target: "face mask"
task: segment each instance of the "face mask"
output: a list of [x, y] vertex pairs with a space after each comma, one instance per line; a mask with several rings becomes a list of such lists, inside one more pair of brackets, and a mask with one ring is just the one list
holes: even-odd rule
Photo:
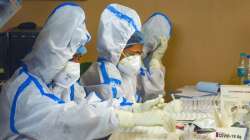
[[86, 46], [85, 48], [82, 44], [77, 50], [77, 52], [76, 53], [80, 55], [83, 55], [87, 53], [87, 51]]
[[76, 48], [77, 46], [76, 54], [81, 55], [83, 55], [87, 53], [87, 48], [85, 47], [86, 43], [88, 43], [91, 39], [91, 37], [88, 31], [87, 31], [85, 23], [81, 24], [77, 29], [79, 29], [75, 31], [78, 31], [74, 33], [72, 38], [74, 38], [70, 41], [72, 41], [72, 45], [77, 45]]
[[134, 56], [129, 56], [124, 58], [120, 61], [118, 65], [118, 69], [122, 72], [128, 75], [133, 76], [137, 74], [138, 74], [142, 64], [141, 60], [141, 56], [139, 55], [132, 55]]

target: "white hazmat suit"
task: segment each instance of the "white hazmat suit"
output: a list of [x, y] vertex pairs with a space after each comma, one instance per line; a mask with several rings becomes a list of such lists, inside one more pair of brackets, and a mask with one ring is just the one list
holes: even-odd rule
[[117, 98], [115, 99], [123, 98], [121, 106], [132, 106], [132, 100], [127, 100], [129, 96], [126, 91], [128, 91], [131, 89], [123, 89], [122, 84], [122, 78], [118, 69], [117, 70], [117, 65], [120, 59], [121, 54], [126, 45], [127, 42], [130, 38], [134, 32], [141, 30], [141, 24], [140, 19], [137, 13], [133, 10], [127, 7], [116, 4], [108, 6], [103, 12], [101, 16], [99, 27], [98, 39], [97, 50], [99, 54], [98, 62], [93, 63], [89, 69], [81, 76], [81, 82], [86, 85], [85, 89], [89, 92], [94, 91], [102, 96], [103, 99], [106, 100], [112, 98]]
[[[112, 100], [112, 104], [115, 108], [126, 109], [131, 110], [135, 112], [140, 112], [145, 111], [150, 109], [156, 105], [164, 102], [162, 98], [158, 98], [144, 104], [134, 104], [134, 94], [131, 94], [134, 86], [126, 85], [123, 82], [123, 78], [118, 68], [119, 63], [121, 54], [123, 50], [127, 45], [128, 41], [135, 32], [140, 32], [141, 28], [141, 24], [140, 19], [138, 15], [134, 10], [124, 6], [116, 4], [110, 4], [103, 12], [101, 15], [99, 27], [98, 40], [97, 48], [99, 55], [98, 62], [93, 63], [89, 69], [81, 76], [81, 81], [85, 87], [86, 91], [90, 93], [94, 91], [94, 95], [91, 94], [89, 96], [96, 98], [100, 98], [100, 100]], [[95, 95], [99, 95], [99, 97], [95, 96]]]
[[118, 124], [118, 120], [114, 112], [111, 107], [104, 109], [88, 103], [88, 102], [85, 98], [85, 93], [81, 86], [74, 84], [75, 94], [75, 98], [71, 99], [69, 94], [62, 95], [64, 92], [53, 93], [47, 85], [48, 84], [63, 70], [78, 48], [88, 42], [90, 37], [85, 25], [85, 14], [81, 7], [72, 3], [64, 3], [55, 9], [48, 19], [40, 33], [34, 45], [34, 48], [30, 54], [23, 59], [26, 66], [24, 66], [18, 69], [7, 83], [3, 87], [0, 99], [0, 139], [15, 139], [60, 140], [82, 139], [86, 140], [90, 140], [108, 135]]
[[[69, 61], [80, 47], [84, 45], [91, 39], [85, 25], [85, 16], [84, 12], [78, 5], [71, 3], [64, 3], [58, 7], [53, 11], [39, 35], [35, 43], [32, 51], [24, 60], [24, 65], [17, 70], [3, 88], [0, 97], [0, 112], [2, 113], [0, 117], [0, 139], [18, 139], [57, 140], [57, 139], [64, 140], [79, 139], [90, 140], [103, 137], [109, 135], [112, 131], [118, 127], [132, 127], [140, 125], [145, 126], [162, 125], [166, 122], [163, 118], [169, 118], [163, 111], [157, 110], [149, 112], [135, 113], [114, 109], [111, 100], [100, 102], [94, 101], [86, 97], [84, 88], [76, 82], [78, 76], [79, 65]], [[48, 86], [52, 82], [56, 85]], [[64, 90], [69, 88], [70, 91]]]
[[154, 13], [142, 26], [142, 31], [144, 38], [143, 58], [144, 66], [141, 68], [140, 73], [137, 79], [138, 81], [136, 91], [137, 89], [137, 94], [142, 97], [143, 101], [147, 100], [152, 99], [160, 95], [165, 93], [164, 89], [165, 85], [165, 68], [162, 64], [161, 60], [165, 53], [168, 46], [167, 43], [170, 37], [172, 28], [172, 24], [167, 16], [161, 13]]

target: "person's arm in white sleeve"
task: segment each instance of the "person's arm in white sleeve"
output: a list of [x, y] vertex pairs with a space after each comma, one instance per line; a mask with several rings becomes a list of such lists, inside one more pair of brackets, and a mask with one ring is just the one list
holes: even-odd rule
[[149, 64], [144, 66], [146, 67], [144, 68], [142, 68], [141, 71], [139, 78], [139, 81], [142, 86], [141, 86], [144, 98], [144, 100], [147, 100], [155, 98], [160, 95], [166, 94], [165, 93], [165, 68], [162, 63], [162, 59], [166, 51], [167, 47], [168, 39], [166, 38], [160, 38], [160, 42], [156, 48], [157, 49], [153, 51], [149, 57], [150, 57]]
[[142, 33], [143, 31], [145, 41], [144, 45], [143, 56], [145, 68], [144, 72], [145, 77], [141, 76], [142, 88], [142, 92], [141, 94], [145, 96], [144, 99], [145, 100], [151, 99], [156, 97], [160, 94], [164, 94], [164, 89], [165, 81], [164, 83], [165, 75], [165, 67], [162, 63], [162, 59], [167, 50], [168, 46], [168, 40], [170, 39], [172, 31], [172, 22], [171, 22], [169, 17], [165, 14], [163, 13], [157, 12], [152, 14], [143, 24], [142, 29]]
[[27, 93], [23, 93], [23, 96], [19, 100], [19, 107], [17, 111], [16, 118], [16, 125], [18, 132], [33, 137], [37, 139], [44, 139], [49, 137], [52, 139], [87, 139], [100, 138], [109, 135], [112, 131], [117, 125], [117, 119], [113, 111], [112, 107], [103, 109], [96, 106], [90, 105], [83, 99], [78, 105], [74, 102], [70, 102], [63, 104], [58, 104], [49, 98], [48, 97], [40, 96], [38, 92], [30, 93], [27, 88]]
[[165, 68], [163, 67], [159, 68], [142, 68], [143, 71], [138, 78], [139, 81], [141, 85], [141, 89], [139, 89], [140, 93], [141, 91], [142, 97], [144, 101], [156, 98], [157, 97], [160, 95], [163, 95], [165, 92]]

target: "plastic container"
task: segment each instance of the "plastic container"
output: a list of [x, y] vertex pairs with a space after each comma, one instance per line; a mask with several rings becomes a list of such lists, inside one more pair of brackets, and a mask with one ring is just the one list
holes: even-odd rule
[[250, 55], [247, 55], [247, 60], [246, 73], [244, 80], [244, 84], [250, 85]]
[[240, 80], [240, 84], [243, 85], [245, 83], [246, 79], [245, 79], [247, 75], [247, 61], [248, 63], [247, 58], [247, 54], [243, 53], [240, 53], [240, 59], [239, 64], [237, 68], [237, 76], [238, 76]]

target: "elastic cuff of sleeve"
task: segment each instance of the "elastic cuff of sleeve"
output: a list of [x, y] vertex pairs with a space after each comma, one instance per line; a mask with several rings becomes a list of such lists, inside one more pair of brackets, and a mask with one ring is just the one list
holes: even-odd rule
[[134, 120], [133, 117], [133, 113], [127, 111], [119, 110], [115, 110], [116, 115], [118, 118], [119, 122], [119, 126], [122, 128], [130, 128], [135, 126]]
[[132, 107], [132, 112], [137, 113], [138, 113], [142, 112], [142, 108], [141, 103], [134, 103]]

